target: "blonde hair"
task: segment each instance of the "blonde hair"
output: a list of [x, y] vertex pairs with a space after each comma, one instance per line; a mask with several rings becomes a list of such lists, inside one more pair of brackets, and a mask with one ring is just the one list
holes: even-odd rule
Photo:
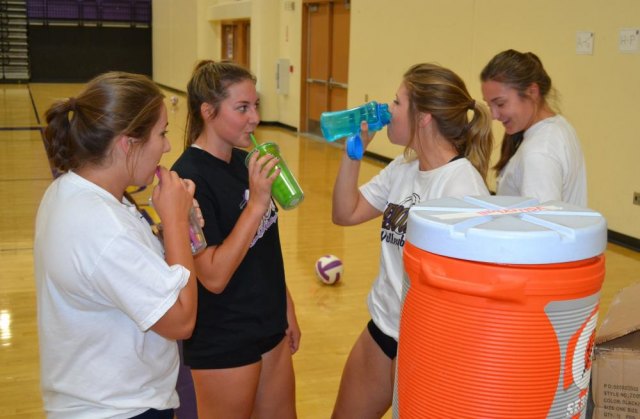
[[[407, 70], [403, 77], [403, 83], [408, 92], [409, 104], [409, 117], [412, 139], [418, 131], [419, 117], [420, 113], [429, 113], [436, 122], [439, 131], [455, 148], [459, 154], [467, 158], [474, 166], [486, 181], [493, 141], [490, 112], [484, 105], [474, 100], [470, 95], [462, 79], [452, 71], [435, 64], [424, 63], [414, 65]], [[404, 155], [410, 158], [410, 152], [407, 148]], [[473, 114], [469, 120], [469, 113]]]

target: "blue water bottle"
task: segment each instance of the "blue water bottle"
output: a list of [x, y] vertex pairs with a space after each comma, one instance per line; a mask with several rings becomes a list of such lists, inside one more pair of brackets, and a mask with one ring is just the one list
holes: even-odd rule
[[330, 143], [340, 138], [347, 137], [346, 144], [347, 152], [350, 158], [356, 160], [361, 160], [363, 153], [363, 147], [360, 135], [360, 125], [362, 121], [367, 121], [369, 131], [377, 131], [381, 129], [391, 121], [391, 115], [386, 104], [380, 104], [374, 101], [372, 101], [360, 106], [352, 109], [329, 112], [325, 112], [321, 114], [320, 123], [323, 135]]

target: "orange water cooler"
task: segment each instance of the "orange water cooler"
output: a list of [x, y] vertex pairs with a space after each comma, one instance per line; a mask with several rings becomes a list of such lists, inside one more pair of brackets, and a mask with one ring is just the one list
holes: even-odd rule
[[604, 276], [604, 252], [607, 234], [605, 219], [598, 212], [555, 201], [540, 204], [535, 200], [519, 197], [492, 196], [480, 198], [445, 198], [426, 202], [410, 209], [403, 257], [408, 278], [405, 283], [405, 299], [401, 319], [393, 413], [395, 418], [460, 419], [501, 418], [507, 419], [584, 418], [585, 414], [600, 291]]

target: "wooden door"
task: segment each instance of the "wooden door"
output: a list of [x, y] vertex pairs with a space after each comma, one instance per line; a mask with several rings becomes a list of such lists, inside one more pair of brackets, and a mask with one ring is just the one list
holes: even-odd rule
[[350, 2], [346, 0], [305, 1], [303, 15], [303, 76], [301, 116], [301, 131], [321, 135], [320, 126], [320, 116], [322, 112], [345, 109], [347, 104], [350, 13]]
[[250, 68], [250, 20], [242, 20], [226, 21], [222, 23], [222, 43], [221, 48], [223, 60], [231, 61], [246, 68]]

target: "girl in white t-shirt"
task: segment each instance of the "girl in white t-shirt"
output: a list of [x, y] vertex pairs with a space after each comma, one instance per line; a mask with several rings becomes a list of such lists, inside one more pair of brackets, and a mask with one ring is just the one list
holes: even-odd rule
[[[345, 366], [333, 414], [333, 418], [379, 418], [389, 409], [392, 399], [404, 272], [402, 257], [409, 208], [418, 202], [447, 196], [488, 195], [485, 180], [492, 148], [491, 119], [489, 111], [470, 96], [463, 81], [452, 71], [434, 64], [417, 64], [408, 69], [403, 78], [390, 109], [392, 116], [387, 132], [390, 142], [406, 147], [404, 155], [396, 158], [374, 178], [359, 188], [357, 184], [360, 162], [343, 156], [333, 193], [333, 220], [336, 224], [348, 226], [362, 223], [382, 215], [380, 238], [381, 242], [380, 269], [368, 298], [368, 306], [372, 319], [364, 329], [351, 351]], [[361, 134], [365, 147], [370, 141], [366, 123], [362, 123]]]
[[[46, 113], [45, 145], [50, 161], [62, 173], [48, 188], [41, 202], [36, 219], [34, 255], [41, 365], [41, 384], [47, 418], [122, 418], [171, 419], [179, 401], [175, 390], [179, 364], [177, 340], [190, 337], [196, 320], [197, 290], [189, 239], [188, 214], [193, 204], [194, 184], [158, 166], [161, 156], [171, 148], [166, 136], [167, 112], [162, 92], [147, 76], [112, 71], [94, 78], [78, 96], [54, 103]], [[146, 186], [152, 182], [157, 170], [160, 181], [152, 194], [153, 205], [163, 222], [164, 249], [135, 205], [125, 197], [127, 186]]]
[[585, 162], [577, 135], [570, 123], [551, 109], [549, 99], [554, 93], [551, 80], [538, 57], [531, 52], [523, 53], [513, 50], [506, 50], [494, 56], [481, 72], [482, 90], [484, 98], [491, 110], [493, 118], [501, 121], [505, 129], [500, 159], [494, 168], [497, 172], [497, 194], [532, 197], [540, 201], [559, 200], [583, 207], [587, 205], [587, 187]]

